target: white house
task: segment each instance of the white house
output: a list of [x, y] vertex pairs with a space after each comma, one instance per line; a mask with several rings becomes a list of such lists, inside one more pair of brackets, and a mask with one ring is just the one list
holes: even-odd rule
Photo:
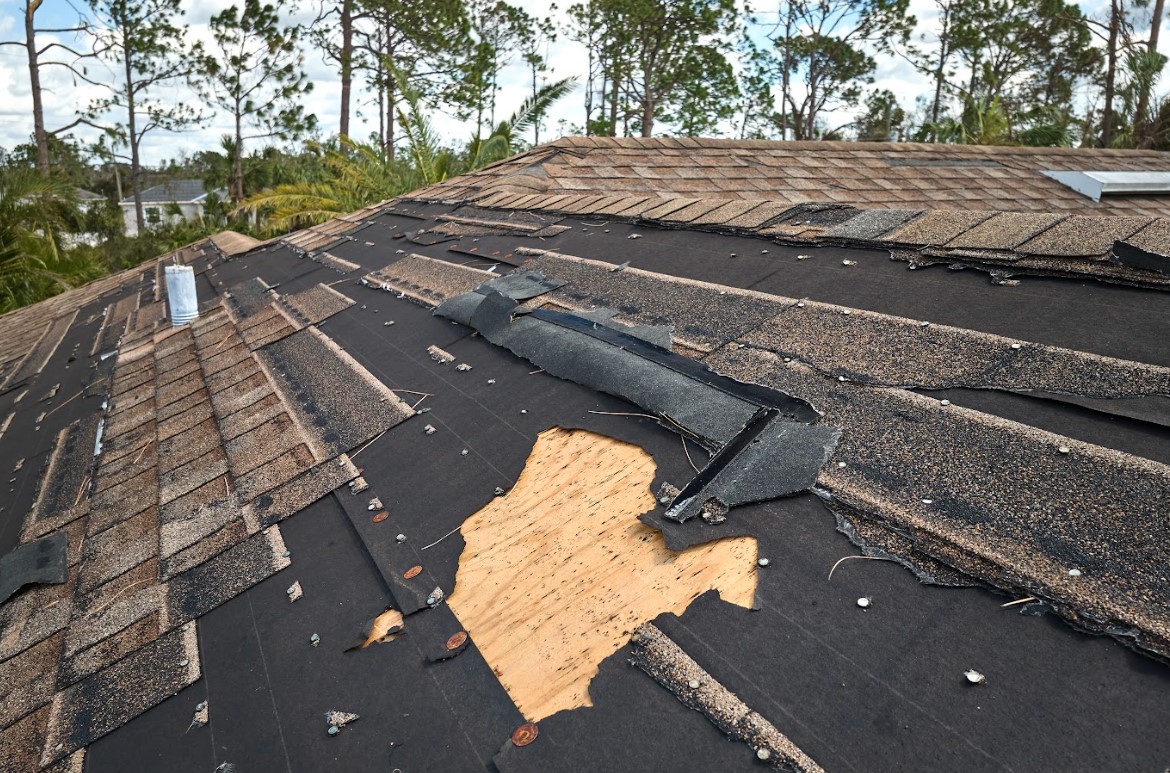
[[[202, 218], [207, 197], [213, 193], [221, 197], [226, 195], [225, 191], [210, 192], [206, 190], [202, 181], [197, 179], [181, 179], [154, 186], [145, 190], [141, 193], [145, 221], [148, 227], [160, 225], [165, 222], [175, 223], [180, 221], [180, 216], [172, 214], [176, 206], [181, 213], [181, 218], [191, 222]], [[131, 195], [118, 203], [122, 210], [126, 236], [135, 236], [138, 232], [134, 199]]]

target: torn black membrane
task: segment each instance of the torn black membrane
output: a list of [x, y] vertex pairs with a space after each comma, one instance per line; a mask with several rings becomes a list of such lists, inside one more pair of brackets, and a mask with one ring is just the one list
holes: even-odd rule
[[[517, 315], [518, 301], [554, 289], [561, 284], [539, 274], [513, 274], [446, 301], [434, 313], [474, 328], [490, 342], [523, 357], [550, 374], [629, 401], [654, 415], [662, 425], [715, 453], [708, 465], [672, 498], [664, 517], [681, 524], [699, 515], [709, 523], [722, 523], [731, 507], [793, 494], [811, 488], [841, 435], [838, 429], [814, 424], [821, 416], [810, 404], [779, 391], [744, 383], [715, 373], [701, 363], [675, 354], [660, 345], [669, 340], [669, 330], [647, 326], [629, 328], [614, 322], [611, 310], [597, 310], [583, 315], [543, 310]], [[717, 530], [690, 530], [685, 537], [671, 529], [672, 549], [728, 536]], [[665, 532], [663, 522], [653, 518], [644, 522]]]

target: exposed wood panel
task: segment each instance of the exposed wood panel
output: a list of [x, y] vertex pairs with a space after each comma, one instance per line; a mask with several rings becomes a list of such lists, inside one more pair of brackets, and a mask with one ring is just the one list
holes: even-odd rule
[[601, 661], [618, 649], [638, 625], [664, 612], [681, 613], [698, 595], [715, 588], [725, 600], [750, 608], [755, 594], [757, 546], [753, 537], [724, 540], [677, 553], [666, 549], [660, 533], [640, 523], [636, 517], [656, 506], [650, 487], [656, 470], [653, 458], [639, 447], [593, 433], [553, 428], [539, 435], [516, 487], [471, 517], [461, 529], [466, 542], [450, 604], [522, 713], [534, 722], [561, 710], [591, 705], [587, 688]]

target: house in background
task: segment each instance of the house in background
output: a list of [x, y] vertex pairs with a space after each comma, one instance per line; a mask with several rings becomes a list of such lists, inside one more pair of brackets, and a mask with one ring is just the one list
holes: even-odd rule
[[[226, 191], [207, 191], [202, 181], [197, 179], [181, 179], [150, 187], [142, 192], [142, 198], [145, 220], [148, 226], [157, 227], [165, 222], [172, 223], [179, 222], [179, 216], [174, 214], [174, 207], [178, 208], [182, 218], [189, 222], [197, 220], [203, 217], [206, 201], [209, 195], [226, 196]], [[122, 210], [126, 236], [135, 236], [138, 232], [134, 199], [131, 195], [118, 203]]]

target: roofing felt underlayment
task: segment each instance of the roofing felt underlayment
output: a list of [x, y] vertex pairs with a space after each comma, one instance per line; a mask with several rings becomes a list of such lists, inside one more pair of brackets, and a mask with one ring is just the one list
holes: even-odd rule
[[[1066, 209], [943, 213], [893, 196], [882, 209], [854, 210], [832, 196], [794, 207], [776, 185], [849, 160], [869, 175], [990, 174], [1039, 154], [1047, 168], [1088, 163], [1138, 169], [1161, 155], [1111, 152], [896, 149], [876, 146], [704, 143], [686, 165], [680, 141], [565, 140], [487, 170], [264, 244], [226, 233], [0, 319], [0, 462], [10, 486], [0, 510], [0, 579], [15, 592], [0, 607], [0, 769], [7, 770], [654, 770], [1129, 770], [1162, 768], [1170, 757], [1170, 595], [1165, 514], [1170, 506], [1170, 389], [1163, 208], [1069, 217]], [[755, 180], [761, 200], [672, 197], [673, 188], [610, 188], [598, 165], [604, 154], [636, 160], [639, 180]], [[191, 326], [170, 328], [160, 266], [175, 260], [195, 268], [202, 314]], [[578, 192], [507, 192], [519, 177], [593, 185]]]

